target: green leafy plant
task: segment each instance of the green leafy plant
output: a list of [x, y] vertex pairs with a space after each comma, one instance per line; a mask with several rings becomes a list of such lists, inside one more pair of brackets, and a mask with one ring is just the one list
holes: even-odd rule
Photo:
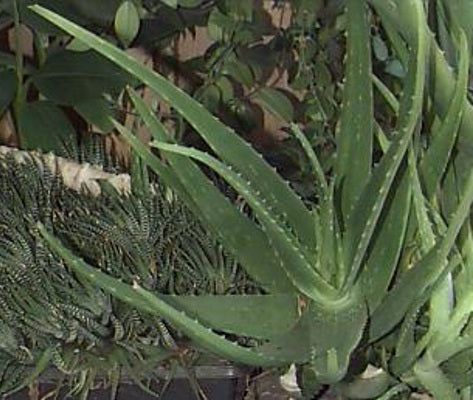
[[[57, 396], [62, 386], [67, 387], [71, 394], [86, 397], [99, 381], [112, 389], [112, 398], [120, 380], [126, 377], [148, 392], [150, 381], [163, 381], [155, 372], [156, 366], [169, 367], [169, 373], [178, 366], [190, 368], [199, 356], [198, 349], [180, 342], [180, 336], [159, 317], [150, 317], [140, 310], [116, 300], [85, 281], [68, 269], [61, 260], [50, 253], [38, 235], [35, 225], [39, 220], [85, 259], [98, 265], [118, 279], [138, 279], [145, 288], [172, 298], [173, 294], [237, 294], [259, 292], [259, 288], [190, 213], [177, 198], [168, 196], [165, 186], [147, 182], [146, 191], [139, 191], [137, 182], [133, 183], [134, 193], [128, 187], [116, 186], [115, 175], [101, 176], [100, 193], [91, 194], [84, 187], [79, 192], [67, 186], [60, 176], [82, 166], [71, 161], [10, 149], [0, 156], [0, 284], [2, 291], [0, 298], [0, 355], [1, 363], [0, 394], [12, 393], [34, 382], [46, 369]], [[97, 149], [93, 157], [80, 160], [87, 163], [97, 158]], [[50, 170], [51, 163], [57, 167], [55, 171]], [[82, 148], [80, 154], [87, 154], [87, 149]], [[90, 165], [81, 171], [92, 170]]]
[[[301, 364], [304, 375], [321, 384], [349, 383], [351, 367], [366, 346], [385, 354], [377, 364], [404, 384], [387, 391], [384, 399], [409, 385], [426, 389], [439, 399], [459, 399], [470, 370], [455, 358], [464, 356], [470, 362], [468, 279], [471, 269], [470, 207], [473, 200], [473, 175], [468, 155], [472, 110], [466, 98], [468, 48], [466, 37], [453, 15], [450, 37], [459, 52], [456, 80], [430, 33], [422, 1], [413, 0], [388, 3], [380, 1], [371, 2], [384, 27], [392, 33], [393, 45], [410, 50], [404, 59], [406, 74], [398, 106], [388, 88], [378, 85], [397, 111], [395, 133], [387, 137], [374, 118], [372, 105], [370, 43], [368, 12], [365, 1], [347, 0], [347, 56], [340, 130], [336, 133], [337, 154], [332, 177], [326, 177], [314, 151], [297, 126], [291, 127], [313, 168], [319, 201], [308, 208], [276, 173], [245, 142], [183, 92], [112, 45], [54, 13], [35, 5], [32, 9], [122, 67], [152, 89], [186, 119], [213, 150], [213, 155], [173, 143], [153, 111], [130, 89], [129, 94], [138, 113], [154, 138], [151, 144], [161, 151], [158, 158], [121, 124], [114, 123], [144, 162], [162, 178], [215, 233], [253, 278], [262, 285], [269, 294], [232, 298], [236, 312], [229, 318], [225, 300], [218, 296], [204, 301], [206, 305], [198, 309], [153, 293], [136, 281], [132, 284], [120, 281], [83, 261], [40, 225], [40, 231], [50, 246], [74, 271], [117, 298], [147, 312], [161, 316], [207, 350], [234, 361], [263, 366]], [[251, 219], [230, 203], [212, 184], [194, 162], [199, 161], [217, 172], [246, 200], [257, 220]], [[420, 147], [424, 99], [431, 97], [436, 120], [426, 144]], [[258, 340], [254, 346], [237, 345], [214, 331], [235, 333]], [[429, 301], [427, 333], [417, 334], [419, 313]], [[433, 67], [433, 90], [425, 79], [428, 59]], [[249, 314], [259, 315], [266, 328], [263, 333]], [[379, 146], [383, 152], [374, 166], [374, 146]], [[459, 143], [466, 143], [466, 150], [455, 146], [457, 129]], [[389, 340], [395, 340], [394, 354], [389, 355]], [[408, 254], [409, 240], [413, 240], [414, 256]], [[389, 380], [379, 390], [378, 396], [388, 389]], [[281, 312], [280, 302], [287, 304], [289, 312]], [[464, 366], [458, 380], [453, 372]], [[453, 279], [455, 299], [451, 301]]]

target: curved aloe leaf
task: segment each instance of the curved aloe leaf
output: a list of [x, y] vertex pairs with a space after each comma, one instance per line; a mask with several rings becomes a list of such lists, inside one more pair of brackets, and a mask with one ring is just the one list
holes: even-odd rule
[[373, 124], [373, 98], [371, 80], [371, 69], [370, 24], [368, 18], [367, 6], [365, 1], [353, 0], [348, 0], [346, 12], [347, 22], [347, 43], [346, 80], [343, 95], [342, 113], [340, 119], [340, 131], [337, 136], [337, 158], [336, 171], [337, 187], [340, 191], [342, 206], [342, 215], [348, 215], [353, 209], [359, 196], [370, 176], [372, 160]]
[[440, 367], [434, 364], [427, 353], [414, 367], [414, 371], [415, 375], [424, 386], [431, 392], [435, 399], [450, 400], [460, 400], [460, 397], [452, 384], [443, 372]]
[[[174, 325], [198, 344], [209, 351], [230, 360], [256, 366], [265, 366], [284, 365], [294, 361], [286, 358], [278, 357], [277, 349], [271, 352], [262, 352], [257, 348], [247, 348], [234, 343], [215, 333], [197, 321], [171, 306], [152, 293], [144, 289], [136, 282], [131, 286], [92, 267], [63, 246], [61, 242], [47, 231], [42, 224], [38, 224], [38, 230], [53, 251], [66, 261], [69, 266], [76, 272], [115, 297], [143, 311], [161, 316]], [[298, 347], [299, 352], [304, 350]]]
[[210, 112], [184, 92], [175, 86], [162, 76], [143, 65], [126, 53], [106, 41], [51, 11], [38, 5], [29, 7], [38, 14], [80, 40], [86, 42], [88, 46], [105, 56], [155, 91], [187, 120], [218, 155], [224, 160], [239, 170], [249, 181], [257, 183], [269, 203], [278, 215], [286, 216], [299, 239], [307, 246], [314, 246], [314, 232], [309, 212], [305, 207], [303, 203], [289, 186], [262, 158], [254, 149], [228, 127], [214, 117]]
[[[435, 36], [426, 26], [426, 33], [429, 39], [429, 44], [431, 48], [430, 57], [430, 63], [432, 70], [432, 85], [429, 85], [430, 94], [434, 107], [439, 115], [446, 115], [447, 111], [450, 107], [455, 89], [455, 79], [453, 71], [448, 62], [445, 58], [444, 53], [435, 40]], [[460, 188], [464, 188], [469, 178], [469, 172], [473, 166], [472, 156], [473, 150], [473, 105], [469, 102], [465, 102], [462, 114], [462, 118], [457, 136], [458, 145], [457, 147], [458, 151], [455, 155], [455, 163], [458, 169], [457, 174]], [[397, 31], [404, 34], [409, 44], [415, 42], [410, 33], [414, 31], [418, 25], [418, 22], [412, 19], [412, 13], [401, 11], [403, 3], [411, 3], [408, 1], [400, 1], [388, 2], [384, 0], [369, 0], [376, 12], [381, 18], [383, 24], [388, 24], [393, 27]]]
[[[189, 160], [177, 156], [168, 158], [175, 167], [171, 176], [165, 178], [165, 183], [176, 190], [192, 211], [212, 228], [218, 235], [223, 245], [235, 254], [247, 272], [266, 289], [273, 293], [287, 293], [294, 292], [295, 288], [281, 268], [278, 260], [273, 256], [273, 252], [265, 235], [259, 228], [236, 208], [205, 176], [200, 169]], [[125, 127], [115, 122], [116, 128], [148, 166], [159, 175], [163, 176], [163, 168], [158, 158], [152, 154], [149, 148], [142, 143]], [[156, 120], [149, 122], [154, 136], [160, 138], [166, 138], [166, 133], [158, 134], [163, 129]], [[135, 99], [138, 111], [145, 118], [152, 118], [148, 111], [140, 109], [142, 105]]]
[[292, 232], [284, 225], [284, 221], [278, 220], [277, 216], [273, 215], [272, 211], [262, 199], [258, 197], [259, 193], [235, 171], [210, 155], [198, 150], [173, 144], [159, 142], [151, 144], [161, 150], [194, 158], [205, 164], [214, 170], [230, 184], [244, 197], [258, 217], [275, 251], [273, 257], [279, 260], [281, 267], [285, 272], [296, 288], [310, 298], [322, 302], [327, 298], [336, 298], [337, 292], [314, 267], [311, 262], [311, 256], [306, 248], [300, 244]]
[[425, 189], [427, 198], [431, 200], [434, 195], [441, 178], [445, 172], [449, 158], [455, 142], [465, 106], [467, 97], [469, 62], [469, 55], [466, 37], [462, 30], [459, 39], [460, 46], [459, 67], [457, 81], [450, 105], [443, 120], [439, 127], [438, 131], [432, 133], [432, 140], [420, 165], [420, 172]]
[[458, 234], [465, 220], [469, 218], [470, 208], [473, 201], [473, 172], [470, 170], [470, 175], [464, 192], [461, 197], [461, 201], [449, 223], [447, 230], [442, 240], [437, 243], [416, 265], [403, 274], [401, 278], [389, 293], [381, 304], [375, 311], [372, 316], [370, 326], [370, 340], [374, 341], [389, 332], [393, 327], [399, 323], [412, 303], [423, 294], [427, 287], [433, 284], [444, 271], [447, 265], [448, 256], [454, 245]]
[[291, 330], [296, 324], [300, 317], [297, 307], [297, 297], [293, 295], [210, 295], [188, 296], [164, 295], [159, 297], [170, 305], [185, 312], [187, 316], [196, 318], [203, 324], [209, 327], [223, 332], [261, 339], [273, 339]]
[[379, 219], [377, 229], [371, 243], [371, 248], [363, 268], [360, 274], [360, 279], [363, 285], [366, 300], [371, 310], [374, 310], [382, 301], [388, 289], [397, 268], [400, 255], [403, 248], [411, 205], [411, 187], [407, 173], [404, 170], [401, 174], [399, 182], [396, 188], [393, 188], [391, 196], [387, 201], [387, 206]]
[[414, 0], [411, 12], [415, 15], [418, 23], [416, 35], [417, 41], [411, 57], [406, 81], [404, 86], [405, 90], [401, 101], [398, 122], [398, 133], [368, 182], [348, 218], [347, 225], [346, 264], [352, 266], [345, 285], [348, 289], [356, 279], [370, 242], [384, 204], [399, 167], [404, 156], [421, 113], [425, 78], [425, 63], [427, 51], [424, 23], [425, 22], [423, 5]]
[[310, 323], [310, 363], [318, 379], [322, 383], [330, 384], [341, 381], [347, 372], [352, 353], [359, 343], [362, 337], [367, 320], [367, 308], [361, 292], [358, 288], [354, 288], [347, 297], [331, 305], [311, 303], [307, 312]]

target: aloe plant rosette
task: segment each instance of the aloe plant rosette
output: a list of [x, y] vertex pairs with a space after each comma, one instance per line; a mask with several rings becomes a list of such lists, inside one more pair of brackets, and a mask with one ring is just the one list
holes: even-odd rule
[[[449, 256], [456, 251], [458, 233], [467, 220], [473, 196], [473, 172], [468, 171], [447, 220], [437, 219], [437, 229], [429, 230], [431, 216], [427, 214], [424, 201], [431, 200], [449, 166], [454, 140], [443, 140], [456, 135], [465, 101], [468, 53], [464, 33], [458, 28], [454, 38], [460, 50], [460, 63], [450, 109], [439, 115], [431, 146], [421, 151], [413, 145], [421, 127], [426, 85], [427, 61], [434, 56], [423, 3], [419, 0], [396, 1], [396, 13], [379, 4], [381, 21], [391, 28], [393, 17], [403, 18], [402, 25], [410, 27], [398, 35], [399, 43], [409, 51], [405, 61], [407, 73], [399, 103], [383, 85], [379, 86], [386, 98], [395, 104], [398, 119], [388, 141], [374, 118], [370, 50], [370, 11], [365, 1], [346, 0], [346, 78], [339, 130], [336, 134], [337, 154], [332, 176], [327, 178], [314, 150], [296, 124], [291, 127], [312, 166], [319, 202], [308, 208], [285, 181], [242, 139], [185, 93], [114, 46], [41, 6], [31, 7], [39, 14], [125, 69], [153, 90], [179, 112], [212, 149], [213, 155], [173, 143], [161, 122], [133, 90], [129, 89], [130, 98], [153, 138], [151, 145], [159, 150], [160, 157], [156, 156], [125, 127], [114, 121], [116, 127], [146, 164], [161, 177], [218, 236], [222, 244], [236, 256], [249, 274], [265, 288], [267, 294], [242, 296], [165, 296], [145, 290], [138, 282], [120, 282], [78, 258], [41, 226], [40, 231], [53, 250], [63, 257], [74, 270], [116, 297], [139, 308], [162, 316], [205, 349], [227, 359], [255, 366], [278, 366], [296, 363], [313, 375], [318, 383], [331, 384], [346, 379], [353, 354], [363, 346], [377, 341], [397, 329], [401, 332], [398, 347], [402, 349], [403, 334], [412, 330], [406, 318], [415, 314], [430, 298], [445, 309], [452, 269], [459, 264], [451, 262]], [[438, 366], [443, 359], [424, 368], [427, 361], [421, 357], [430, 340], [440, 340], [434, 327], [411, 359], [398, 363], [397, 377], [413, 370], [414, 380], [435, 392], [431, 373], [446, 379]], [[226, 198], [198, 168], [203, 163], [218, 173], [245, 199], [257, 219], [250, 219]], [[411, 232], [420, 232], [422, 249], [416, 260], [404, 262], [406, 238], [416, 236]], [[254, 338], [259, 345], [246, 347], [228, 340], [221, 332]], [[374, 147], [384, 150], [380, 159], [373, 160]]]

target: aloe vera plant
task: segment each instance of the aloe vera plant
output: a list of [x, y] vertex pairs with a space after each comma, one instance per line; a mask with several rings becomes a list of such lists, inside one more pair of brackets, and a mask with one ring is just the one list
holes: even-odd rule
[[[191, 98], [160, 75], [146, 68], [115, 47], [65, 19], [39, 6], [31, 7], [38, 13], [119, 65], [152, 89], [182, 115], [212, 149], [213, 155], [174, 143], [153, 111], [130, 89], [129, 94], [137, 112], [154, 137], [151, 145], [159, 150], [161, 157], [157, 157], [126, 128], [114, 120], [116, 127], [146, 164], [162, 178], [217, 235], [222, 244], [237, 257], [247, 272], [265, 288], [268, 294], [231, 298], [233, 313], [228, 315], [228, 299], [218, 296], [200, 298], [168, 297], [145, 290], [137, 280], [132, 285], [117, 280], [83, 261], [66, 248], [42, 226], [40, 231], [53, 250], [66, 260], [72, 269], [114, 296], [148, 312], [162, 316], [207, 350], [234, 361], [263, 366], [298, 364], [314, 375], [318, 383], [337, 383], [346, 378], [354, 352], [366, 344], [374, 344], [396, 330], [398, 344], [392, 367], [395, 375], [409, 384], [413, 382], [428, 389], [439, 399], [458, 399], [458, 388], [440, 366], [452, 357], [471, 348], [471, 338], [462, 334], [471, 311], [466, 288], [453, 306], [450, 300], [452, 271], [460, 265], [460, 275], [466, 279], [471, 273], [471, 235], [468, 219], [473, 196], [473, 171], [468, 168], [458, 180], [452, 171], [452, 151], [462, 112], [467, 113], [466, 87], [468, 52], [465, 36], [459, 27], [454, 36], [460, 50], [458, 71], [448, 110], [439, 113], [437, 127], [427, 148], [422, 150], [415, 145], [422, 122], [424, 98], [430, 95], [425, 77], [429, 58], [438, 58], [436, 44], [430, 36], [423, 1], [372, 2], [383, 23], [392, 28], [393, 21], [404, 28], [400, 44], [410, 49], [402, 96], [397, 105], [397, 121], [390, 141], [379, 139], [383, 154], [374, 166], [373, 157], [375, 124], [371, 83], [371, 65], [369, 44], [369, 14], [366, 1], [346, 0], [347, 42], [346, 78], [340, 128], [336, 135], [337, 158], [331, 178], [325, 176], [316, 154], [299, 128], [294, 125], [292, 129], [313, 168], [319, 201], [308, 208], [274, 170], [243, 140]], [[256, 216], [256, 221], [243, 214], [217, 190], [197, 166], [201, 162], [218, 173], [244, 198]], [[458, 194], [447, 202], [450, 208], [446, 218], [435, 205], [436, 192], [446, 176], [449, 185], [458, 185]], [[417, 313], [431, 297], [429, 315], [431, 328], [419, 341], [413, 332]], [[259, 343], [252, 347], [244, 347], [218, 335], [216, 331], [252, 337]], [[404, 260], [406, 241], [418, 235], [417, 260]], [[442, 68], [433, 75], [441, 84], [445, 84], [444, 61], [436, 61]], [[258, 327], [252, 314], [264, 322]], [[411, 355], [407, 354], [410, 344], [416, 348]]]

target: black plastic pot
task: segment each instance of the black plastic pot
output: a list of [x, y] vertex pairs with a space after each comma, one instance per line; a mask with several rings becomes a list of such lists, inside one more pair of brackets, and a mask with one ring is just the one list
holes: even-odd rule
[[[246, 387], [246, 377], [249, 371], [230, 365], [220, 365], [216, 366], [196, 366], [193, 372], [201, 389], [208, 400], [236, 400], [243, 399], [244, 392]], [[178, 369], [174, 374], [170, 383], [163, 395], [158, 398], [161, 400], [201, 400], [196, 395], [184, 371]], [[156, 400], [157, 397], [145, 392], [138, 386], [131, 381], [125, 379], [120, 383], [116, 399], [119, 400]], [[55, 388], [52, 376], [48, 376], [40, 381], [38, 387], [40, 395], [39, 398]], [[110, 400], [110, 389], [95, 389], [89, 393], [88, 400]], [[25, 390], [5, 398], [5, 400], [31, 400], [27, 388]], [[169, 371], [164, 368], [158, 368], [156, 375], [161, 383], [167, 380]], [[58, 399], [73, 399], [76, 397], [65, 397], [67, 393], [67, 388], [66, 388], [59, 394]], [[154, 389], [159, 391], [159, 385]]]

